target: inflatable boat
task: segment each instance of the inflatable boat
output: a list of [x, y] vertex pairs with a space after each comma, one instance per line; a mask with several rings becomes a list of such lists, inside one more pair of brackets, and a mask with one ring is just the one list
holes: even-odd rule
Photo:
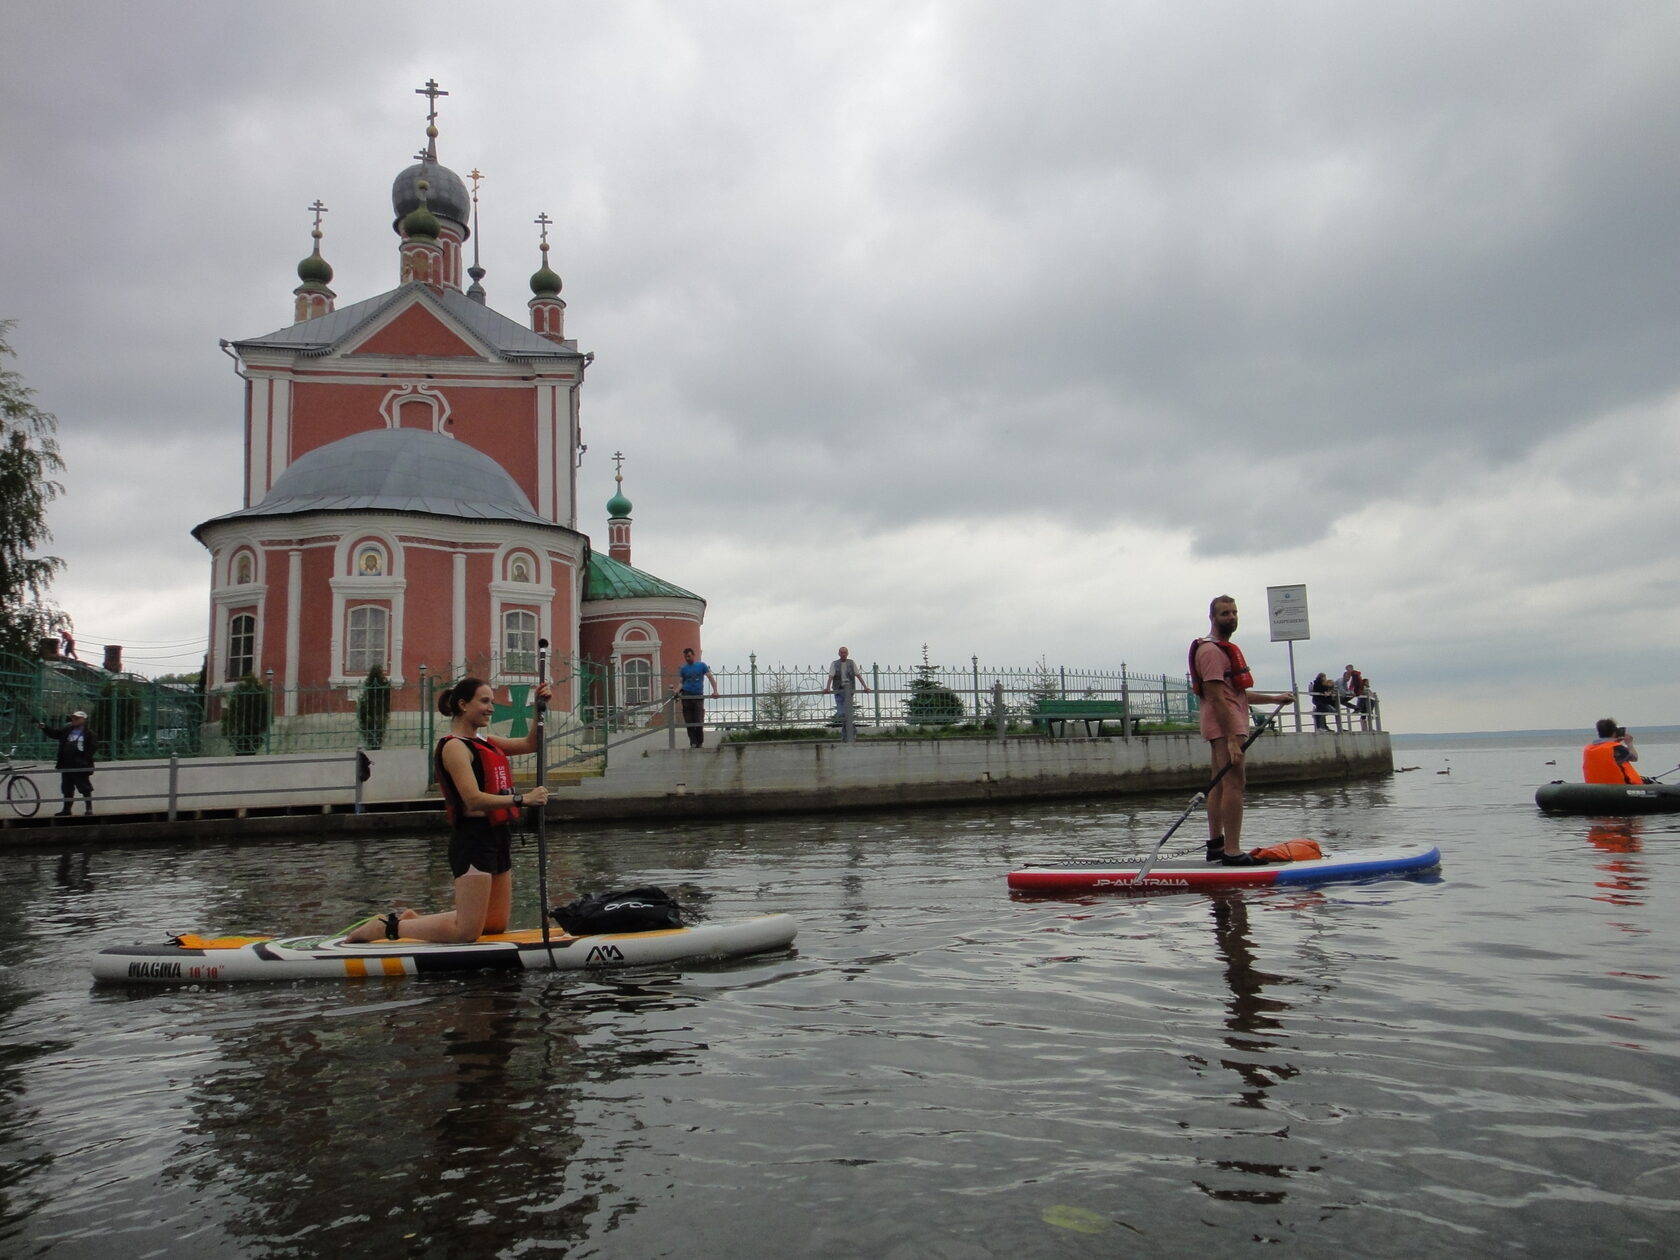
[[1644, 785], [1587, 783], [1555, 781], [1541, 786], [1535, 793], [1536, 804], [1543, 811], [1551, 813], [1610, 816], [1680, 812], [1680, 784], [1649, 783]]

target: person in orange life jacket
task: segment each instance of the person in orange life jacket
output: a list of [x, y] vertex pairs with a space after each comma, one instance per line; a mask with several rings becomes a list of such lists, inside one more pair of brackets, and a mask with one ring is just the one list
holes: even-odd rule
[[1237, 604], [1231, 596], [1218, 596], [1209, 604], [1210, 636], [1193, 641], [1190, 651], [1190, 672], [1193, 688], [1201, 699], [1200, 730], [1210, 747], [1212, 774], [1220, 779], [1208, 793], [1207, 808], [1210, 838], [1207, 845], [1207, 861], [1229, 865], [1254, 865], [1257, 860], [1242, 851], [1240, 843], [1246, 782], [1245, 755], [1242, 745], [1249, 731], [1249, 703], [1281, 704], [1291, 700], [1291, 695], [1249, 692], [1253, 680], [1240, 649], [1230, 640], [1238, 625]]
[[1645, 780], [1631, 763], [1639, 760], [1632, 737], [1610, 717], [1596, 722], [1597, 739], [1583, 749], [1583, 780], [1588, 783], [1629, 784], [1643, 784]]
[[[538, 746], [538, 727], [517, 739], [485, 734], [496, 709], [491, 686], [478, 678], [466, 677], [439, 698], [438, 710], [451, 719], [450, 731], [439, 740], [435, 754], [437, 776], [452, 829], [448, 856], [454, 879], [454, 910], [424, 915], [407, 909], [372, 918], [345, 935], [348, 942], [403, 938], [448, 943], [472, 942], [485, 933], [500, 933], [507, 929], [512, 904], [511, 829], [524, 805], [545, 806], [549, 793], [542, 785], [523, 795], [514, 788], [509, 756], [534, 753]], [[536, 701], [546, 704], [552, 692], [546, 681], [537, 688]]]

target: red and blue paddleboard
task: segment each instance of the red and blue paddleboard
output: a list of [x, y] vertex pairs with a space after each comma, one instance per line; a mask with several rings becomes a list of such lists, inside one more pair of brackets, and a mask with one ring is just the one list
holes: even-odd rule
[[1142, 881], [1137, 878], [1149, 855], [1145, 853], [1097, 862], [1063, 862], [1030, 865], [1008, 873], [1008, 886], [1012, 891], [1045, 894], [1072, 893], [1117, 893], [1136, 894], [1305, 884], [1424, 872], [1440, 866], [1440, 853], [1437, 847], [1420, 844], [1406, 844], [1325, 854], [1321, 858], [1255, 866], [1229, 866], [1206, 862], [1200, 854], [1159, 859]]

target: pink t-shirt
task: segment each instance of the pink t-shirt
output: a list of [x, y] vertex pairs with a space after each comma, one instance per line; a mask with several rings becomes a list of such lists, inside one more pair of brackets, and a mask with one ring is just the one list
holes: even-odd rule
[[[1230, 728], [1239, 734], [1246, 734], [1249, 724], [1249, 706], [1246, 689], [1235, 688], [1230, 681], [1231, 666], [1229, 658], [1222, 649], [1211, 642], [1203, 642], [1197, 647], [1195, 662], [1197, 675], [1205, 681], [1216, 680], [1226, 683], [1218, 689], [1228, 710], [1234, 709], [1234, 721]], [[1210, 741], [1225, 737], [1227, 732], [1221, 730], [1215, 719], [1215, 691], [1204, 686], [1205, 693], [1199, 715], [1200, 730], [1204, 739]]]

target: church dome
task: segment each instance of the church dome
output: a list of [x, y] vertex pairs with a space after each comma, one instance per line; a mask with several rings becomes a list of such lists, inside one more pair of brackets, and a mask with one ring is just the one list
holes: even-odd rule
[[464, 183], [456, 173], [433, 161], [425, 160], [410, 166], [397, 176], [392, 186], [393, 226], [399, 229], [405, 217], [423, 205], [419, 184], [424, 180], [427, 184], [425, 203], [432, 214], [453, 224], [460, 232], [463, 240], [469, 236], [471, 198]]
[[474, 520], [498, 520], [553, 527], [555, 523], [538, 515], [512, 476], [492, 458], [463, 443], [437, 433], [413, 429], [383, 429], [354, 434], [303, 455], [279, 477], [259, 505], [226, 515], [216, 521], [328, 511], [395, 511]]
[[307, 285], [325, 286], [332, 281], [334, 273], [332, 268], [321, 255], [318, 242], [315, 251], [298, 264], [297, 273], [301, 281]]

